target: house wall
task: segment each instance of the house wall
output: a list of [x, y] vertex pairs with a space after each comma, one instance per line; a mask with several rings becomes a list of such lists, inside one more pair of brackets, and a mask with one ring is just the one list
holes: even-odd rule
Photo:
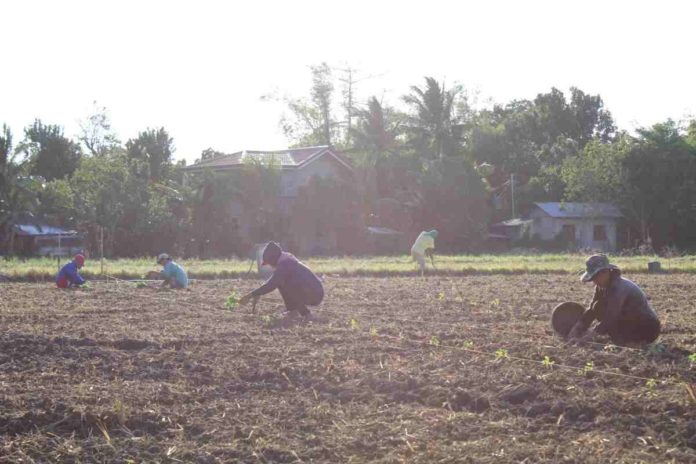
[[[613, 218], [552, 218], [538, 208], [530, 213], [530, 218], [534, 220], [532, 227], [532, 236], [536, 235], [544, 240], [552, 240], [558, 236], [562, 231], [564, 225], [575, 225], [575, 243], [578, 248], [589, 248], [604, 251], [615, 251], [617, 247], [617, 220]], [[604, 225], [606, 233], [606, 240], [594, 240], [594, 225]]]

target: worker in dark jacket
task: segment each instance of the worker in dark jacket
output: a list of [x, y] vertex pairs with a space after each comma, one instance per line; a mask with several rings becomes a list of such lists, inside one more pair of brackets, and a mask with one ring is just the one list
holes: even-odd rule
[[310, 312], [307, 306], [315, 306], [320, 304], [324, 296], [323, 286], [319, 278], [305, 265], [298, 260], [294, 255], [282, 251], [281, 247], [276, 242], [270, 242], [264, 250], [262, 260], [264, 265], [269, 265], [274, 268], [274, 272], [270, 279], [260, 287], [240, 299], [240, 305], [245, 305], [252, 300], [257, 301], [261, 296], [278, 289], [283, 299], [287, 311], [291, 313], [296, 311], [300, 316], [310, 317]]
[[[608, 335], [616, 345], [641, 345], [651, 343], [659, 337], [661, 325], [656, 313], [647, 301], [647, 297], [637, 284], [622, 277], [620, 269], [616, 266], [609, 263], [608, 257], [602, 254], [590, 256], [586, 262], [586, 271], [580, 279], [584, 282], [593, 282], [596, 286], [593, 300], [589, 308], [575, 325], [569, 334], [569, 338], [576, 341], [591, 340], [596, 335]], [[595, 319], [600, 322], [595, 328], [589, 329], [590, 325]]]
[[64, 265], [60, 270], [56, 278], [56, 283], [57, 287], [62, 288], [78, 287], [85, 284], [85, 280], [80, 276], [79, 271], [84, 265], [85, 259], [84, 255], [80, 254], [76, 254], [72, 261]]

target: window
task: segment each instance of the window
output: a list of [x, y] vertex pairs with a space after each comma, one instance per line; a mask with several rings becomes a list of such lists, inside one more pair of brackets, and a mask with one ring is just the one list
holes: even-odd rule
[[570, 242], [574, 242], [576, 237], [575, 230], [575, 225], [571, 224], [566, 224], [562, 225], [562, 230], [561, 232], [562, 236], [566, 241]]
[[606, 227], [605, 225], [594, 225], [593, 232], [593, 240], [596, 241], [603, 241], [607, 240]]

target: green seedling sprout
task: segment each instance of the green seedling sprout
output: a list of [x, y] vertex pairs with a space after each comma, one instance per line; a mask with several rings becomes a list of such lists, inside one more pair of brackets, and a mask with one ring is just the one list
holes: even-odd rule
[[352, 330], [358, 330], [360, 327], [359, 323], [356, 318], [351, 318], [350, 321], [350, 326]]
[[495, 355], [497, 359], [507, 358], [509, 357], [507, 349], [500, 348], [496, 350]]
[[542, 361], [543, 366], [547, 368], [548, 369], [552, 369], [552, 368], [555, 363], [549, 356], [544, 356], [543, 360]]
[[375, 326], [371, 326], [373, 327], [370, 327], [369, 334], [374, 337], [378, 336], [378, 330]]
[[438, 347], [436, 346], [440, 346], [441, 342], [441, 340], [436, 336], [432, 336], [430, 339], [429, 344]]
[[693, 364], [696, 364], [696, 353], [691, 353], [688, 357], [689, 361]]
[[463, 346], [464, 348], [469, 349], [473, 348], [474, 345], [473, 341], [469, 340], [465, 340], [467, 341], [464, 341]]
[[650, 391], [654, 391], [657, 386], [657, 383], [656, 379], [652, 378], [646, 381], [646, 386]]
[[496, 298], [490, 302], [491, 306], [495, 307], [499, 307], [500, 305], [500, 299], [498, 298]]
[[440, 301], [444, 300], [445, 296], [445, 293], [443, 292], [439, 292], [437, 295], [437, 299]]
[[239, 303], [239, 299], [238, 295], [236, 291], [232, 291], [232, 293], [228, 296], [225, 304], [225, 308], [232, 310], [233, 309], [237, 308], [237, 307]]

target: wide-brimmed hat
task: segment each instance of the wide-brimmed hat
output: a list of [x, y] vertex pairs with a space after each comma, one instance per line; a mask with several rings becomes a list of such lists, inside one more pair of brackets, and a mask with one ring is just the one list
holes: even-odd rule
[[157, 264], [161, 264], [162, 261], [165, 261], [170, 259], [170, 256], [166, 253], [161, 253], [157, 258]]
[[606, 269], [619, 269], [618, 267], [610, 263], [608, 257], [603, 254], [596, 254], [589, 257], [586, 261], [586, 269], [581, 278], [582, 282], [590, 282], [599, 271]]

